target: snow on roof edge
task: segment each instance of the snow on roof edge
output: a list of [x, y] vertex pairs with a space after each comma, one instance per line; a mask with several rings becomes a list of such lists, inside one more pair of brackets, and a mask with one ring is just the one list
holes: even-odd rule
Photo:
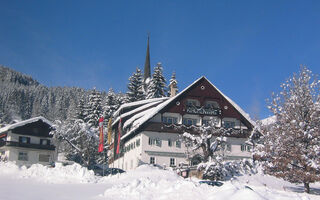
[[120, 115], [118, 115], [118, 116], [114, 122], [112, 124], [113, 127], [120, 119], [121, 118], [123, 118], [132, 114], [140, 110], [145, 109], [156, 104], [161, 102], [161, 100], [157, 100], [159, 101], [155, 101], [148, 103], [146, 103], [146, 104], [136, 108], [128, 112], [124, 113]]
[[113, 115], [113, 117], [117, 116], [121, 110], [127, 107], [138, 105], [150, 103], [155, 101], [159, 101], [164, 99], [168, 99], [170, 97], [163, 97], [159, 98], [147, 99], [133, 102], [122, 104], [118, 109]]
[[53, 125], [50, 121], [45, 118], [41, 116], [37, 116], [39, 117], [36, 117], [25, 120], [12, 124], [11, 124], [0, 129], [0, 133], [7, 131], [11, 129], [25, 125], [29, 123], [35, 122], [41, 120], [45, 123], [46, 123], [50, 126], [52, 127]]

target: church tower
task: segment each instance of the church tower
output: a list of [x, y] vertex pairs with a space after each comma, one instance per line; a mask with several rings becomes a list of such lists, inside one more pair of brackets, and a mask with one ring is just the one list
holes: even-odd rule
[[151, 76], [150, 63], [150, 59], [149, 44], [149, 36], [148, 34], [147, 45], [147, 49], [145, 62], [144, 69], [144, 83], [147, 84], [148, 84], [148, 83], [150, 80]]

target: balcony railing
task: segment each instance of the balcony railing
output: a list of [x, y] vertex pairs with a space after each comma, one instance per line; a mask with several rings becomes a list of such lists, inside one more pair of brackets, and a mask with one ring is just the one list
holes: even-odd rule
[[8, 146], [18, 147], [29, 148], [37, 149], [50, 150], [55, 150], [55, 146], [53, 145], [48, 145], [32, 144], [23, 143], [12, 141], [5, 141], [5, 145]]

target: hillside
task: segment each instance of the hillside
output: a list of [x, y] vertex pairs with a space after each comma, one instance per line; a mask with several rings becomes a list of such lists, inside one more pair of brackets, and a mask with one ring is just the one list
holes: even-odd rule
[[[41, 115], [51, 120], [64, 120], [75, 115], [76, 109], [80, 99], [84, 99], [86, 101], [88, 94], [92, 91], [76, 87], [48, 87], [39, 83], [30, 76], [21, 73], [4, 66], [0, 66], [0, 122], [5, 123], [10, 123], [15, 120], [22, 120]], [[106, 93], [102, 91], [102, 96], [105, 97]]]

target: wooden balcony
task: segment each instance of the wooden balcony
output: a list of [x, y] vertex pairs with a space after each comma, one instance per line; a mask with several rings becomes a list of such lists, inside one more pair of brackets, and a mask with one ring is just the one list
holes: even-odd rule
[[[47, 150], [55, 150], [55, 146], [53, 145], [48, 145], [32, 144], [23, 143], [12, 141], [3, 141], [2, 144], [2, 146], [6, 146], [17, 147], [30, 148], [34, 149]], [[1, 147], [1, 143], [0, 145]]]
[[[160, 123], [154, 122], [150, 122], [146, 124], [144, 128], [145, 131], [164, 132], [169, 133], [178, 133], [183, 134], [181, 133], [187, 132], [193, 134], [198, 134], [199, 132], [199, 127], [195, 126], [189, 126], [178, 124], [177, 125]], [[230, 134], [228, 136], [232, 137], [241, 138], [248, 138], [250, 135], [251, 131], [250, 130], [246, 130], [234, 129], [232, 130], [230, 130]]]

